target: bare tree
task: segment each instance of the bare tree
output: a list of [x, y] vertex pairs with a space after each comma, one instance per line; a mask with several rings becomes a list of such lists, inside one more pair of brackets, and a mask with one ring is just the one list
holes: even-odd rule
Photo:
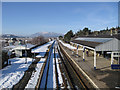
[[40, 36], [33, 38], [31, 41], [32, 44], [42, 44], [46, 42], [47, 42], [47, 38], [46, 40], [43, 36]]

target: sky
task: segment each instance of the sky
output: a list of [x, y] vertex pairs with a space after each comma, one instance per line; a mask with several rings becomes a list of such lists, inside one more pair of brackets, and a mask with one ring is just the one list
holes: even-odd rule
[[77, 32], [77, 31], [86, 27], [87, 27], [93, 31], [96, 30], [101, 30], [107, 28], [116, 27], [118, 24], [118, 3], [116, 2], [3, 2], [2, 5], [2, 33], [5, 34], [27, 35], [33, 34], [37, 32], [51, 32], [62, 33], [64, 34], [70, 30], [73, 30], [73, 32]]

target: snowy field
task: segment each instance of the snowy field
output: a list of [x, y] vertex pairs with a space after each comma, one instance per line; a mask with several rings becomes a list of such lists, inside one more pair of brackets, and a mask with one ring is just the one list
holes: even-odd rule
[[[29, 81], [28, 82], [28, 83], [25, 88], [36, 88], [34, 87], [38, 84], [37, 83], [41, 69], [45, 61], [45, 58], [41, 58], [39, 62], [37, 64], [36, 69], [35, 67], [36, 72], [33, 72], [31, 77]], [[34, 83], [33, 84], [33, 82], [34, 82]]]
[[10, 60], [12, 64], [8, 66], [3, 69], [0, 70], [0, 90], [3, 88], [12, 88], [13, 86], [14, 85], [19, 82], [19, 80], [23, 77], [24, 73], [28, 68], [32, 62], [32, 58], [27, 58], [27, 64], [25, 64], [25, 58], [12, 58], [14, 59], [9, 59], [9, 62]]
[[59, 40], [60, 43], [61, 41], [62, 45], [65, 45], [63, 46], [68, 47], [70, 49], [76, 49], [76, 48], [69, 44], [62, 42], [64, 41]]

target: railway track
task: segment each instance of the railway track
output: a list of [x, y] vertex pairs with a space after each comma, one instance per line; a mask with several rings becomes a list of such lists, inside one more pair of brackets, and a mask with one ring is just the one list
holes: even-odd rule
[[[61, 47], [61, 45], [56, 44], [55, 46], [55, 42], [53, 42], [49, 51], [48, 58], [47, 58], [44, 70], [42, 74], [42, 77], [40, 82], [39, 89], [44, 88], [44, 89], [53, 88], [54, 85], [53, 86], [53, 82], [55, 84], [56, 83], [55, 87], [57, 88], [55, 89], [59, 89], [61, 88], [59, 84], [58, 75], [56, 60], [57, 56], [60, 56], [59, 57], [60, 59], [62, 63], [61, 63], [60, 67], [62, 75], [64, 86], [64, 88], [68, 88], [69, 90], [71, 88], [75, 90], [78, 89], [76, 90], [81, 89], [88, 89], [86, 85], [81, 78], [81, 75], [77, 72], [72, 63], [65, 53]], [[55, 75], [53, 75], [53, 69], [56, 70], [55, 71]], [[57, 55], [56, 54], [56, 50], [58, 53], [58, 55]], [[54, 64], [54, 68], [53, 67], [53, 63]]]
[[42, 76], [42, 78], [40, 82], [40, 88], [39, 86], [40, 90], [42, 88], [47, 89], [47, 85], [48, 77], [49, 69], [51, 57], [52, 51], [53, 53], [53, 49], [54, 43], [53, 43], [49, 51], [49, 53], [46, 63]]
[[[70, 79], [68, 79], [70, 84], [70, 88], [75, 89], [75, 90], [78, 89], [84, 89], [82, 88], [87, 89], [88, 89], [88, 88], [81, 78], [81, 76], [77, 71], [77, 70], [74, 66], [70, 59], [71, 58], [68, 58], [66, 54], [63, 50], [63, 47], [62, 49], [60, 44], [59, 43], [60, 48], [58, 50], [63, 64], [66, 70], [67, 74], [69, 78]], [[62, 55], [61, 56], [61, 54], [62, 54]]]
[[[54, 84], [53, 77], [54, 76], [55, 76], [56, 88], [57, 90], [58, 88], [58, 76], [56, 63], [56, 59], [55, 55], [56, 57], [55, 53], [56, 55], [55, 50], [55, 46], [54, 48], [55, 41], [54, 41], [49, 51], [49, 53], [46, 63], [42, 76], [42, 80], [41, 78], [39, 89], [44, 88], [44, 89], [53, 88], [53, 82]], [[53, 75], [53, 62], [55, 62], [55, 75]]]

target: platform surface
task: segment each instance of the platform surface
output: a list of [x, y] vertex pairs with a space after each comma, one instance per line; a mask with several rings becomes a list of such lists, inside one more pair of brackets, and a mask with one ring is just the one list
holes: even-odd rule
[[72, 54], [72, 50], [68, 49], [67, 47], [63, 47], [65, 51], [69, 54], [72, 59], [76, 61], [76, 62], [79, 66], [79, 67], [85, 71], [86, 73], [93, 81], [99, 88], [115, 88], [115, 87], [120, 85], [120, 71], [111, 69], [111, 63], [110, 59], [107, 59], [103, 57], [97, 57], [97, 63], [96, 70], [94, 70], [93, 60], [93, 56], [92, 55], [87, 57], [85, 54], [85, 61], [82, 60], [82, 56], [83, 52], [81, 51], [79, 51], [79, 57], [78, 57], [74, 54]]

